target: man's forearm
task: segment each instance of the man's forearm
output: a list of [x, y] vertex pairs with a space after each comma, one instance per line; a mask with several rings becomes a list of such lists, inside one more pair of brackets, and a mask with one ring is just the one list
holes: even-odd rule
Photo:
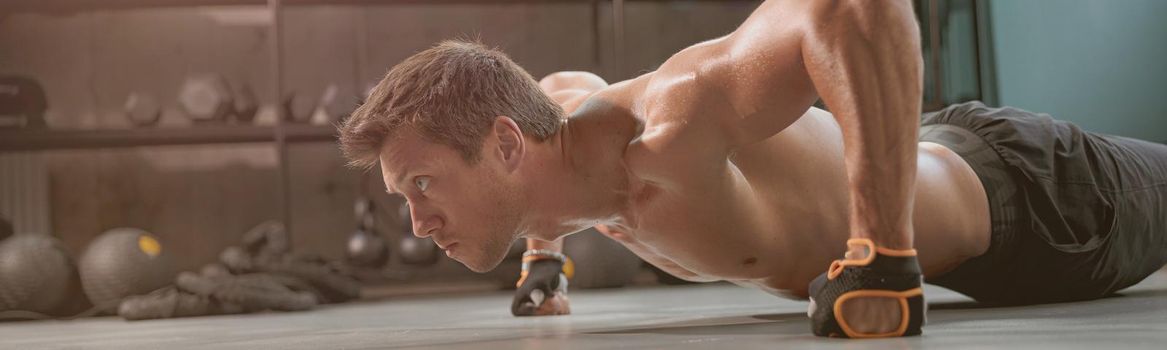
[[916, 166], [918, 122], [922, 93], [922, 60], [920, 52], [919, 33], [909, 1], [824, 1], [818, 4], [810, 19], [802, 50], [807, 70], [818, 92], [841, 126], [845, 144], [845, 155], [851, 195], [851, 233], [853, 237], [870, 238], [879, 245], [891, 248], [910, 248], [912, 244], [912, 212]]

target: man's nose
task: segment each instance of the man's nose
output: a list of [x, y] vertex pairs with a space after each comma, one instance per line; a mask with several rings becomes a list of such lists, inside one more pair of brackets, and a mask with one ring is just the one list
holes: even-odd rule
[[423, 216], [421, 220], [414, 220], [414, 235], [421, 238], [425, 238], [430, 236], [437, 232], [441, 228], [442, 224], [441, 219], [435, 215], [428, 216]]
[[407, 203], [402, 205], [406, 208], [405, 212], [409, 213], [412, 225], [414, 235], [420, 238], [426, 238], [437, 232], [442, 227], [442, 222], [439, 217], [426, 210], [410, 205]]

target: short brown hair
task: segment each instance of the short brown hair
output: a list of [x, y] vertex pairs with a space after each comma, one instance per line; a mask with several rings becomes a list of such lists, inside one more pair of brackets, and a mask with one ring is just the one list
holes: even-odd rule
[[457, 150], [471, 164], [481, 158], [480, 149], [488, 130], [496, 117], [507, 116], [514, 120], [524, 134], [542, 141], [555, 134], [564, 115], [562, 108], [548, 97], [530, 75], [500, 51], [473, 42], [450, 40], [413, 55], [391, 69], [372, 91], [364, 104], [339, 126], [341, 149], [352, 167], [370, 167], [376, 164], [384, 141], [405, 127], [416, 131], [429, 141], [447, 145]]

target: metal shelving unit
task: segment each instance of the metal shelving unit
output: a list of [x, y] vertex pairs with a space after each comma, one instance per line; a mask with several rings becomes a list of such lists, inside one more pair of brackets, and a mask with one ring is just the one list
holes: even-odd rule
[[[623, 71], [625, 4], [632, 1], [649, 2], [664, 2], [676, 0], [6, 0], [0, 3], [0, 12], [67, 13], [90, 11], [109, 11], [138, 9], [213, 6], [265, 6], [271, 11], [272, 21], [268, 29], [272, 54], [268, 64], [277, 96], [283, 96], [282, 73], [282, 8], [292, 6], [346, 5], [470, 4], [515, 4], [586, 3], [592, 5], [593, 34], [597, 39], [595, 57], [599, 61], [599, 5], [603, 2], [611, 2], [613, 59], [612, 64], [618, 73]], [[323, 142], [335, 140], [332, 126], [321, 126], [284, 123], [281, 115], [276, 126], [197, 126], [186, 128], [168, 128], [93, 130], [0, 130], [0, 152], [99, 148], [116, 148], [167, 145], [187, 145], [229, 143], [275, 142], [282, 147], [284, 142]], [[732, 1], [754, 1], [750, 0], [727, 0]]]
[[[221, 125], [223, 126], [199, 126], [187, 128], [81, 130], [0, 130], [0, 152], [78, 149], [120, 148], [154, 146], [275, 142], [275, 127]], [[335, 140], [335, 129], [329, 126], [301, 125], [286, 125], [287, 142], [327, 142]]]
[[[287, 124], [281, 114], [275, 126], [199, 126], [187, 128], [169, 128], [116, 130], [0, 130], [0, 152], [75, 149], [114, 148], [157, 146], [238, 143], [275, 143], [279, 160], [279, 177], [283, 220], [291, 232], [291, 200], [288, 159], [288, 144], [303, 142], [335, 142], [335, 129], [330, 126]], [[625, 30], [625, 4], [632, 1], [651, 2], [666, 2], [675, 0], [6, 0], [0, 3], [0, 13], [26, 12], [45, 13], [64, 13], [137, 9], [212, 6], [265, 6], [271, 14], [268, 39], [271, 50], [269, 65], [273, 95], [267, 99], [278, 102], [278, 96], [284, 96], [282, 38], [283, 24], [282, 9], [291, 6], [393, 5], [490, 4], [531, 4], [586, 3], [591, 5], [596, 60], [600, 61], [600, 32], [599, 15], [601, 2], [611, 2], [613, 71], [620, 75], [624, 74]], [[922, 0], [928, 2], [931, 11], [925, 14], [929, 36], [926, 40], [936, 48], [939, 41], [938, 14], [935, 10], [937, 0]], [[943, 77], [938, 73], [926, 84], [940, 92], [943, 84]], [[939, 55], [934, 49], [928, 60], [939, 66]], [[939, 101], [924, 101], [925, 107], [937, 108]]]
[[[289, 143], [318, 142], [332, 142], [336, 140], [335, 127], [286, 123], [281, 110], [275, 126], [242, 126], [222, 125], [173, 128], [84, 130], [40, 129], [0, 130], [0, 152], [17, 152], [80, 149], [99, 149], [183, 145], [246, 143], [272, 143], [276, 147], [279, 167], [280, 198], [282, 219], [291, 234], [292, 228], [290, 177], [288, 147]], [[600, 60], [599, 39], [599, 14], [601, 1], [611, 1], [614, 24], [614, 52], [623, 53], [623, 26], [624, 0], [7, 0], [0, 3], [0, 13], [14, 13], [18, 12], [56, 14], [92, 11], [113, 11], [138, 9], [213, 6], [264, 6], [271, 13], [271, 21], [267, 28], [271, 51], [268, 66], [273, 91], [267, 100], [278, 101], [278, 96], [284, 96], [282, 37], [283, 27], [282, 10], [288, 6], [345, 5], [403, 5], [482, 4], [525, 4], [582, 3], [591, 4], [596, 60]], [[621, 64], [618, 56], [615, 65], [618, 72]]]
[[[176, 7], [262, 5], [270, 6], [272, 2], [265, 0], [7, 0], [0, 4], [0, 11], [39, 12], [75, 12], [86, 11]], [[597, 2], [601, 0], [284, 0], [278, 6], [315, 5], [388, 5], [411, 4], [487, 4], [550, 3], [586, 3]]]

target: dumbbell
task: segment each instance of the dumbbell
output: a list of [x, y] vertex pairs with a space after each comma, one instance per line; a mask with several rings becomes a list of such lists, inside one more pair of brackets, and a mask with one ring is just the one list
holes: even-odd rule
[[440, 248], [430, 239], [416, 237], [413, 233], [413, 227], [410, 214], [410, 209], [407, 202], [403, 202], [398, 210], [398, 222], [401, 226], [402, 230], [402, 235], [399, 239], [397, 249], [403, 263], [411, 265], [417, 265], [424, 266], [431, 265], [437, 262], [440, 256]]
[[205, 74], [188, 77], [179, 88], [178, 98], [178, 105], [194, 123], [201, 124], [225, 122], [235, 109], [235, 104], [232, 92], [226, 81], [222, 76], [214, 74]]
[[312, 115], [311, 123], [317, 125], [329, 125], [335, 122], [340, 121], [348, 117], [356, 107], [359, 101], [359, 97], [349, 93], [347, 89], [343, 89], [339, 84], [334, 83], [328, 85], [324, 90]]
[[285, 96], [282, 103], [283, 115], [284, 120], [291, 123], [304, 124], [308, 123], [317, 107], [318, 100], [306, 93], [300, 94], [293, 92]]
[[131, 92], [128, 96], [124, 105], [124, 114], [131, 124], [137, 127], [147, 127], [155, 125], [161, 117], [162, 111], [162, 107], [152, 95], [142, 92]]
[[12, 128], [45, 127], [44, 115], [48, 107], [47, 99], [43, 88], [35, 79], [23, 76], [7, 75], [0, 75], [0, 128]]
[[244, 124], [252, 124], [259, 110], [259, 103], [256, 95], [250, 84], [245, 82], [236, 86], [234, 97], [234, 106], [232, 116], [232, 120], [237, 123]]

